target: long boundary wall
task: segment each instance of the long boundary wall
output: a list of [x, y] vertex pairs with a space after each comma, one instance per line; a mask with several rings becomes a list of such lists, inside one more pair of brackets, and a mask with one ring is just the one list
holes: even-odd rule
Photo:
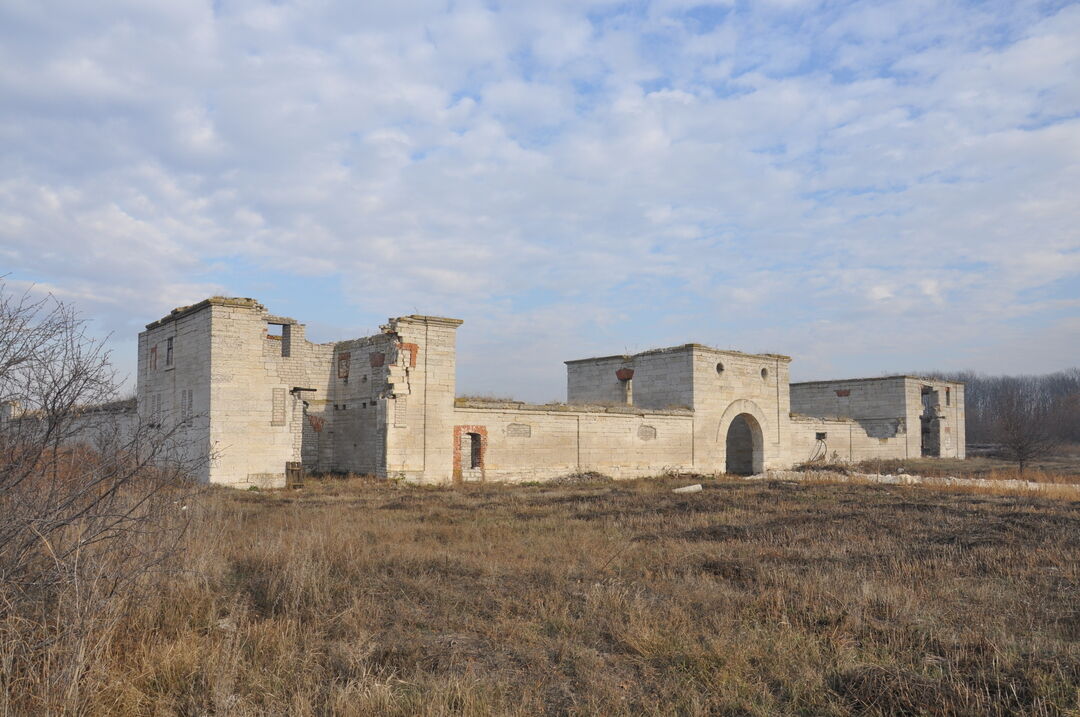
[[[454, 457], [454, 478], [465, 481], [486, 480], [514, 481], [542, 480], [578, 472], [595, 471], [618, 478], [654, 475], [667, 471], [688, 471], [693, 469], [693, 444], [694, 416], [690, 410], [652, 411], [618, 407], [594, 406], [536, 405], [512, 402], [496, 403], [459, 401], [454, 410], [455, 439], [459, 441]], [[469, 434], [479, 435], [482, 445], [478, 469], [472, 468], [467, 438]]]

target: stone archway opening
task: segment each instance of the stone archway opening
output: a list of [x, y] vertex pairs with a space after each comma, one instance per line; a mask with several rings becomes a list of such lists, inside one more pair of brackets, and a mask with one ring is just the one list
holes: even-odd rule
[[726, 473], [738, 475], [750, 475], [762, 472], [764, 468], [763, 441], [761, 426], [753, 416], [747, 413], [741, 413], [736, 416], [729, 425], [726, 437]]

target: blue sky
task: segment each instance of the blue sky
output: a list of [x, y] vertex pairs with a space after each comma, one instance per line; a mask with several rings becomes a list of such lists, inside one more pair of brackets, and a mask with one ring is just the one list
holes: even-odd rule
[[791, 354], [796, 380], [926, 369], [1043, 372], [1076, 365], [1080, 354], [1080, 5], [1069, 2], [1010, 2], [761, 0], [757, 2], [468, 2], [358, 3], [315, 0], [273, 2], [101, 0], [95, 3], [0, 0], [0, 270], [10, 285], [74, 301], [100, 333], [112, 333], [119, 369], [133, 371], [135, 332], [173, 307], [216, 294], [256, 296], [274, 312], [300, 318], [318, 341], [367, 335], [392, 315], [429, 313], [465, 319], [459, 334], [459, 391], [546, 400], [564, 397], [564, 360], [695, 341], [726, 348]]

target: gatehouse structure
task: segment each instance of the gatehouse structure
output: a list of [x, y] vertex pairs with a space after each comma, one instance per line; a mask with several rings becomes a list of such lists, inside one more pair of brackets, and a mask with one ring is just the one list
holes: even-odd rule
[[814, 460], [848, 461], [923, 456], [964, 457], [964, 386], [958, 383], [907, 376], [790, 384], [788, 355], [744, 353], [691, 344], [637, 353], [567, 361], [567, 402], [548, 405], [456, 398], [456, 319], [415, 315], [391, 318], [378, 335], [316, 345], [305, 338], [305, 327], [292, 318], [273, 315], [254, 299], [214, 297], [170, 312], [139, 335], [137, 407], [141, 420], [181, 425], [188, 445], [204, 459], [201, 480], [240, 487], [285, 485], [287, 465], [301, 464], [307, 472], [347, 472], [420, 482], [541, 480], [590, 470], [620, 478], [679, 472], [748, 474]]

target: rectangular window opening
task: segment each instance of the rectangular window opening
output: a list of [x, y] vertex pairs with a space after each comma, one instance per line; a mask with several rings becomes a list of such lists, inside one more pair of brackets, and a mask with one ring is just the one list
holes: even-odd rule
[[168, 336], [166, 346], [166, 353], [165, 366], [169, 367], [173, 365], [174, 338]]
[[291, 326], [288, 324], [274, 323], [268, 322], [266, 328], [266, 336], [268, 340], [279, 342], [280, 346], [280, 355], [283, 357], [291, 357]]

